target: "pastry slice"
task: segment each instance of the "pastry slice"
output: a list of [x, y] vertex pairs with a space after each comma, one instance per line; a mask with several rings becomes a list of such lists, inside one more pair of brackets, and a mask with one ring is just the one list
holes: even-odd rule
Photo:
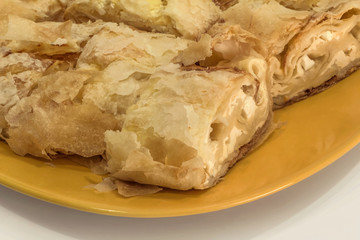
[[272, 105], [266, 82], [257, 80], [248, 73], [229, 69], [191, 68], [181, 68], [177, 65], [168, 65], [159, 70], [151, 76], [137, 103], [128, 108], [121, 131], [107, 131], [105, 135], [107, 166], [106, 170], [115, 178], [122, 180], [154, 185], [183, 190], [208, 188], [216, 184], [229, 168], [261, 142], [269, 129], [272, 113], [271, 109]]
[[269, 79], [272, 83], [271, 91], [274, 101], [274, 108], [277, 109], [322, 91], [355, 71], [360, 64], [359, 35], [359, 13], [360, 5], [359, 1], [296, 1], [283, 2], [254, 0], [252, 1], [240, 1], [235, 5], [227, 9], [222, 16], [223, 21], [212, 27], [209, 32], [214, 37], [213, 50], [218, 57], [218, 63], [226, 63], [235, 66], [242, 66], [244, 59], [239, 57], [248, 55], [247, 62], [255, 56], [261, 56], [266, 60], [269, 72]]
[[[201, 189], [213, 186], [235, 162], [244, 156], [265, 138], [271, 124], [271, 99], [266, 79], [266, 68], [261, 65], [265, 61], [252, 61], [250, 65], [259, 70], [258, 75], [254, 75], [227, 67], [209, 68], [195, 67], [191, 64], [206, 59], [211, 53], [211, 39], [207, 34], [198, 42], [180, 39], [165, 34], [141, 33], [127, 30], [115, 34], [106, 30], [94, 36], [86, 45], [77, 64], [78, 69], [96, 68], [102, 69], [104, 78], [98, 78], [91, 84], [85, 86], [83, 93], [83, 101], [95, 103], [101, 110], [117, 115], [121, 125], [121, 131], [106, 131], [105, 136], [107, 165], [106, 169], [112, 177], [117, 179], [183, 190], [194, 188]], [[187, 68], [175, 63], [183, 61], [181, 65], [191, 65]], [[167, 64], [172, 57], [174, 64]], [[151, 39], [145, 38], [152, 35]]]
[[131, 25], [144, 30], [171, 33], [193, 39], [199, 38], [201, 34], [205, 32], [214, 23], [219, 19], [220, 9], [210, 0], [189, 1], [173, 0], [164, 1], [158, 0], [141, 0], [137, 1], [121, 0], [70, 0], [65, 13], [65, 18], [74, 20], [78, 22], [85, 22], [89, 20], [103, 19], [104, 21], [121, 22]]
[[[274, 104], [275, 108], [279, 108], [283, 106], [300, 100], [326, 89], [349, 75], [359, 68], [360, 64], [360, 1], [348, 1], [341, 3], [331, 1], [322, 1], [322, 8], [314, 8], [316, 12], [306, 27], [295, 37], [290, 41], [286, 50], [280, 55], [276, 56], [270, 60], [273, 71], [273, 81], [272, 94], [274, 98]], [[323, 5], [327, 2], [329, 5]]]

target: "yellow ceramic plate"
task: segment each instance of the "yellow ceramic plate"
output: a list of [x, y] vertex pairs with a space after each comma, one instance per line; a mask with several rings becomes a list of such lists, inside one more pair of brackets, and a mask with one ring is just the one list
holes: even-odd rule
[[154, 195], [126, 199], [119, 196], [115, 193], [97, 193], [84, 187], [90, 184], [99, 182], [101, 177], [94, 175], [87, 169], [65, 160], [57, 160], [53, 162], [55, 167], [41, 160], [28, 157], [17, 157], [10, 151], [5, 143], [0, 142], [0, 183], [23, 193], [57, 204], [77, 209], [103, 214], [132, 217], [162, 217], [188, 215], [213, 211], [228, 208], [255, 200], [276, 192], [292, 185], [310, 176], [333, 162], [357, 144], [360, 139], [360, 71], [325, 92], [306, 100], [276, 112], [275, 119], [287, 124], [274, 133], [267, 142], [245, 159], [241, 161], [228, 173], [223, 181], [215, 187], [205, 191], [192, 191], [184, 192], [167, 190]]

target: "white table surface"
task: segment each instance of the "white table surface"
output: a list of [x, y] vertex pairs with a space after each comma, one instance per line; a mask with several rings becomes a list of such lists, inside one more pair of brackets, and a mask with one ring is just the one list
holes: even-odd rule
[[17, 239], [49, 239], [53, 240], [82, 239], [144, 239], [148, 240], [157, 239], [178, 240], [191, 239], [232, 239], [301, 240], [323, 239], [330, 240], [355, 240], [360, 239], [360, 144], [329, 167], [300, 183], [276, 194], [248, 204], [216, 212], [192, 216], [172, 218], [154, 219], [140, 219], [103, 216], [70, 209], [37, 200], [0, 186], [0, 239], [8, 240]]

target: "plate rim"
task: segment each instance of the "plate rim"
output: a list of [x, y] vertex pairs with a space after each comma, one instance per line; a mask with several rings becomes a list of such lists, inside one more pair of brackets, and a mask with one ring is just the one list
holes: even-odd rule
[[324, 169], [339, 159], [360, 143], [360, 134], [357, 135], [337, 149], [330, 152], [323, 162], [314, 163], [299, 171], [295, 174], [281, 180], [282, 183], [273, 184], [271, 187], [267, 186], [268, 191], [266, 191], [262, 194], [255, 194], [249, 195], [249, 197], [243, 200], [237, 200], [223, 201], [221, 205], [217, 204], [207, 205], [201, 208], [193, 208], [190, 210], [177, 210], [177, 211], [155, 214], [153, 213], [149, 214], [132, 211], [133, 212], [116, 210], [104, 209], [97, 207], [93, 207], [86, 205], [82, 205], [80, 201], [73, 202], [68, 199], [50, 195], [47, 193], [35, 190], [18, 181], [8, 178], [0, 173], [0, 184], [17, 192], [37, 199], [43, 201], [60, 206], [85, 212], [103, 215], [122, 217], [139, 218], [155, 218], [178, 217], [195, 215], [219, 211], [246, 204], [266, 197], [281, 191], [294, 185], [308, 178]]

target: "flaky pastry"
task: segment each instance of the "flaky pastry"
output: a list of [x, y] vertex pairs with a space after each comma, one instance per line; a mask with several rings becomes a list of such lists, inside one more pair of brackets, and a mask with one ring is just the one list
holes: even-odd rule
[[115, 190], [127, 197], [158, 192], [163, 187], [184, 190], [209, 188], [218, 183], [230, 168], [262, 142], [273, 131], [272, 110], [300, 100], [325, 89], [354, 71], [360, 66], [360, 1], [313, 0], [293, 1], [271, 0], [202, 0], [196, 1], [162, 0], [50, 0], [2, 0], [0, 4], [0, 138], [6, 141], [14, 152], [20, 155], [30, 155], [50, 159], [60, 155], [80, 156], [88, 159], [103, 159], [97, 164], [89, 164], [98, 174], [107, 174], [107, 178], [93, 188], [102, 191]]

